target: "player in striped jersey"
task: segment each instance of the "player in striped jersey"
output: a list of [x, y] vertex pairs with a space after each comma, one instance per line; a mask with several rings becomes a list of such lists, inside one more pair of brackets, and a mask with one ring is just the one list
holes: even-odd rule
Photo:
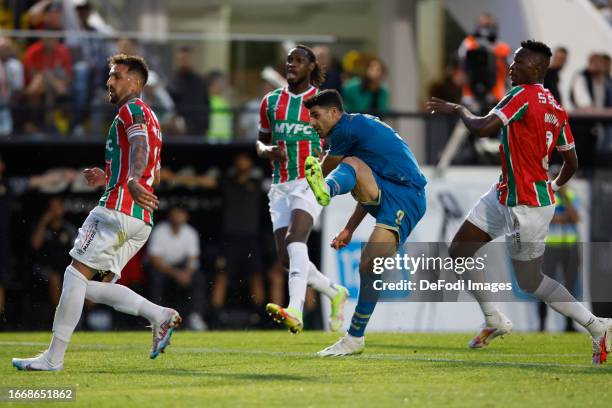
[[266, 306], [266, 310], [275, 320], [283, 323], [293, 333], [299, 333], [303, 327], [302, 314], [307, 285], [327, 296], [331, 302], [330, 328], [336, 332], [342, 326], [344, 305], [348, 298], [348, 289], [332, 282], [318, 270], [308, 257], [307, 241], [314, 223], [323, 208], [317, 202], [304, 177], [304, 162], [307, 157], [321, 155], [321, 143], [317, 134], [309, 124], [310, 113], [303, 105], [304, 100], [318, 92], [317, 88], [324, 80], [324, 72], [311, 49], [301, 44], [289, 51], [286, 61], [286, 77], [288, 86], [274, 90], [264, 97], [261, 104], [259, 138], [256, 147], [259, 156], [270, 160], [273, 182], [268, 196], [277, 252], [283, 265], [289, 272], [289, 304], [287, 308], [271, 303]]
[[[490, 113], [483, 117], [475, 117], [465, 107], [433, 98], [426, 107], [433, 112], [458, 115], [472, 133], [485, 137], [501, 131], [501, 151], [502, 173], [499, 181], [472, 209], [451, 243], [450, 254], [454, 257], [472, 257], [479, 248], [493, 239], [505, 234], [519, 286], [565, 316], [574, 320], [588, 330], [592, 337], [594, 365], [604, 363], [611, 346], [612, 320], [597, 318], [579, 302], [560, 284], [542, 273], [542, 266], [546, 235], [554, 213], [554, 193], [572, 177], [577, 168], [577, 158], [566, 112], [559, 105], [550, 92], [542, 86], [552, 53], [545, 44], [531, 40], [522, 42], [515, 54], [509, 73], [513, 87]], [[483, 293], [473, 292], [485, 316], [485, 328], [469, 343], [472, 348], [485, 347], [489, 341], [510, 331], [512, 324]], [[553, 181], [549, 181], [547, 173], [550, 156], [555, 146], [564, 161], [560, 173]]]
[[[168, 346], [171, 335], [182, 319], [175, 310], [161, 307], [148, 301], [125, 286], [114, 283], [120, 276], [122, 269], [147, 241], [153, 221], [152, 215], [158, 204], [158, 199], [153, 193], [153, 185], [159, 183], [160, 157], [162, 139], [158, 121], [153, 112], [139, 97], [148, 77], [148, 66], [141, 57], [118, 54], [109, 59], [110, 72], [107, 84], [109, 91], [110, 102], [118, 106], [119, 111], [109, 131], [106, 141], [106, 169], [85, 169], [85, 176], [90, 186], [107, 186], [98, 206], [92, 210], [81, 228], [70, 255], [73, 259], [65, 272], [62, 294], [56, 310], [53, 327], [53, 336], [49, 348], [35, 358], [25, 359], [13, 359], [12, 363], [18, 370], [37, 371], [55, 371], [63, 369], [64, 355], [73, 332], [80, 318], [85, 298], [97, 303], [107, 304], [122, 312], [147, 318], [151, 323], [153, 330], [153, 341], [150, 357], [154, 358]], [[91, 280], [97, 275], [101, 275], [102, 282]]]

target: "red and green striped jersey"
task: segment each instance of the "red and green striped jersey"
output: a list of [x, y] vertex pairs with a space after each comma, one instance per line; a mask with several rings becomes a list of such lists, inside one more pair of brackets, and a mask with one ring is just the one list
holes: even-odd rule
[[544, 206], [555, 204], [554, 194], [548, 178], [548, 165], [552, 152], [555, 147], [560, 151], [574, 149], [574, 139], [568, 121], [567, 114], [554, 98], [550, 91], [540, 84], [519, 85], [510, 90], [491, 112], [499, 117], [503, 123], [500, 146], [502, 171], [497, 187], [498, 197], [501, 204], [508, 206], [526, 205], [531, 206]]
[[132, 198], [127, 188], [129, 168], [130, 138], [138, 136], [145, 136], [148, 143], [148, 151], [146, 167], [139, 181], [148, 191], [153, 192], [153, 184], [156, 172], [161, 166], [161, 158], [162, 136], [158, 119], [152, 110], [140, 98], [135, 98], [122, 105], [109, 130], [106, 140], [105, 159], [106, 189], [99, 202], [100, 206], [121, 212], [153, 225], [153, 214], [136, 204]]
[[271, 161], [272, 175], [274, 184], [296, 180], [304, 177], [304, 162], [307, 156], [317, 156], [321, 151], [321, 141], [315, 130], [309, 125], [310, 115], [309, 110], [303, 106], [303, 101], [320, 91], [312, 85], [308, 90], [298, 95], [292, 93], [285, 87], [274, 90], [263, 98], [260, 108], [260, 120], [259, 131], [272, 134], [272, 144], [286, 151], [288, 162], [280, 163], [276, 161]]

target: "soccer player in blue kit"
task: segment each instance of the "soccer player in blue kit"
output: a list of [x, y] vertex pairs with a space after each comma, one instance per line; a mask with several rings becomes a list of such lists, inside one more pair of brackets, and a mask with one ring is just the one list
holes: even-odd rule
[[425, 190], [426, 181], [413, 154], [404, 140], [389, 126], [371, 115], [345, 113], [341, 96], [336, 90], [326, 90], [304, 101], [304, 105], [310, 112], [310, 124], [322, 138], [328, 139], [329, 151], [321, 163], [313, 156], [305, 160], [305, 176], [319, 203], [324, 206], [329, 204], [331, 197], [351, 192], [358, 204], [345, 227], [332, 239], [332, 247], [339, 249], [351, 242], [352, 234], [368, 212], [376, 219], [376, 224], [361, 254], [359, 270], [360, 274], [359, 299], [347, 334], [331, 346], [319, 352], [319, 356], [341, 356], [361, 353], [365, 347], [364, 332], [380, 295], [373, 287], [374, 275], [372, 270], [374, 258], [394, 257], [399, 245], [403, 244], [426, 210]]

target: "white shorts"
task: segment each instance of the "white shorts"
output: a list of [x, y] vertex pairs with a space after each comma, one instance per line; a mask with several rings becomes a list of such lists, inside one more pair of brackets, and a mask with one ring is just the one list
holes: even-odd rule
[[303, 210], [310, 214], [315, 223], [323, 207], [317, 201], [306, 180], [303, 178], [296, 180], [272, 185], [268, 194], [270, 211], [273, 227], [273, 231], [289, 226], [292, 211], [298, 209]]
[[498, 200], [495, 184], [491, 189], [483, 195], [471, 210], [467, 217], [468, 221], [484, 231], [493, 239], [504, 235], [510, 252], [511, 258], [520, 261], [526, 261], [537, 258], [543, 255], [550, 222], [554, 216], [555, 205], [536, 207], [522, 205], [511, 207], [502, 205]]
[[127, 263], [145, 244], [151, 231], [151, 226], [143, 221], [120, 212], [97, 206], [92, 210], [79, 230], [73, 247], [69, 254], [74, 259], [95, 270], [102, 271], [109, 271], [115, 274], [115, 280], [119, 279], [122, 270]]

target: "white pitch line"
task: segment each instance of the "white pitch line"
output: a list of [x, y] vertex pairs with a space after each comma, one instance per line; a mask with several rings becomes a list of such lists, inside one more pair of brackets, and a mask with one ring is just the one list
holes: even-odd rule
[[[590, 364], [580, 364], [545, 362], [521, 362], [493, 361], [465, 359], [441, 358], [440, 356], [463, 356], [467, 354], [454, 353], [420, 354], [413, 356], [398, 354], [364, 354], [359, 356], [345, 357], [353, 359], [407, 361], [417, 361], [439, 363], [465, 363], [490, 366], [545, 367], [583, 368], [594, 367]], [[287, 352], [262, 350], [186, 347], [172, 346], [171, 351], [181, 353], [237, 354], [270, 356], [274, 357], [310, 357], [328, 360], [337, 360], [342, 358], [324, 357], [317, 357], [315, 353], [299, 352]], [[520, 358], [541, 357], [586, 357], [581, 354], [506, 354], [492, 354], [491, 357], [516, 357]], [[137, 349], [141, 346], [121, 345], [89, 344], [74, 344], [70, 347], [81, 349]], [[0, 341], [0, 346], [45, 346], [49, 343], [41, 342], [22, 342]]]

